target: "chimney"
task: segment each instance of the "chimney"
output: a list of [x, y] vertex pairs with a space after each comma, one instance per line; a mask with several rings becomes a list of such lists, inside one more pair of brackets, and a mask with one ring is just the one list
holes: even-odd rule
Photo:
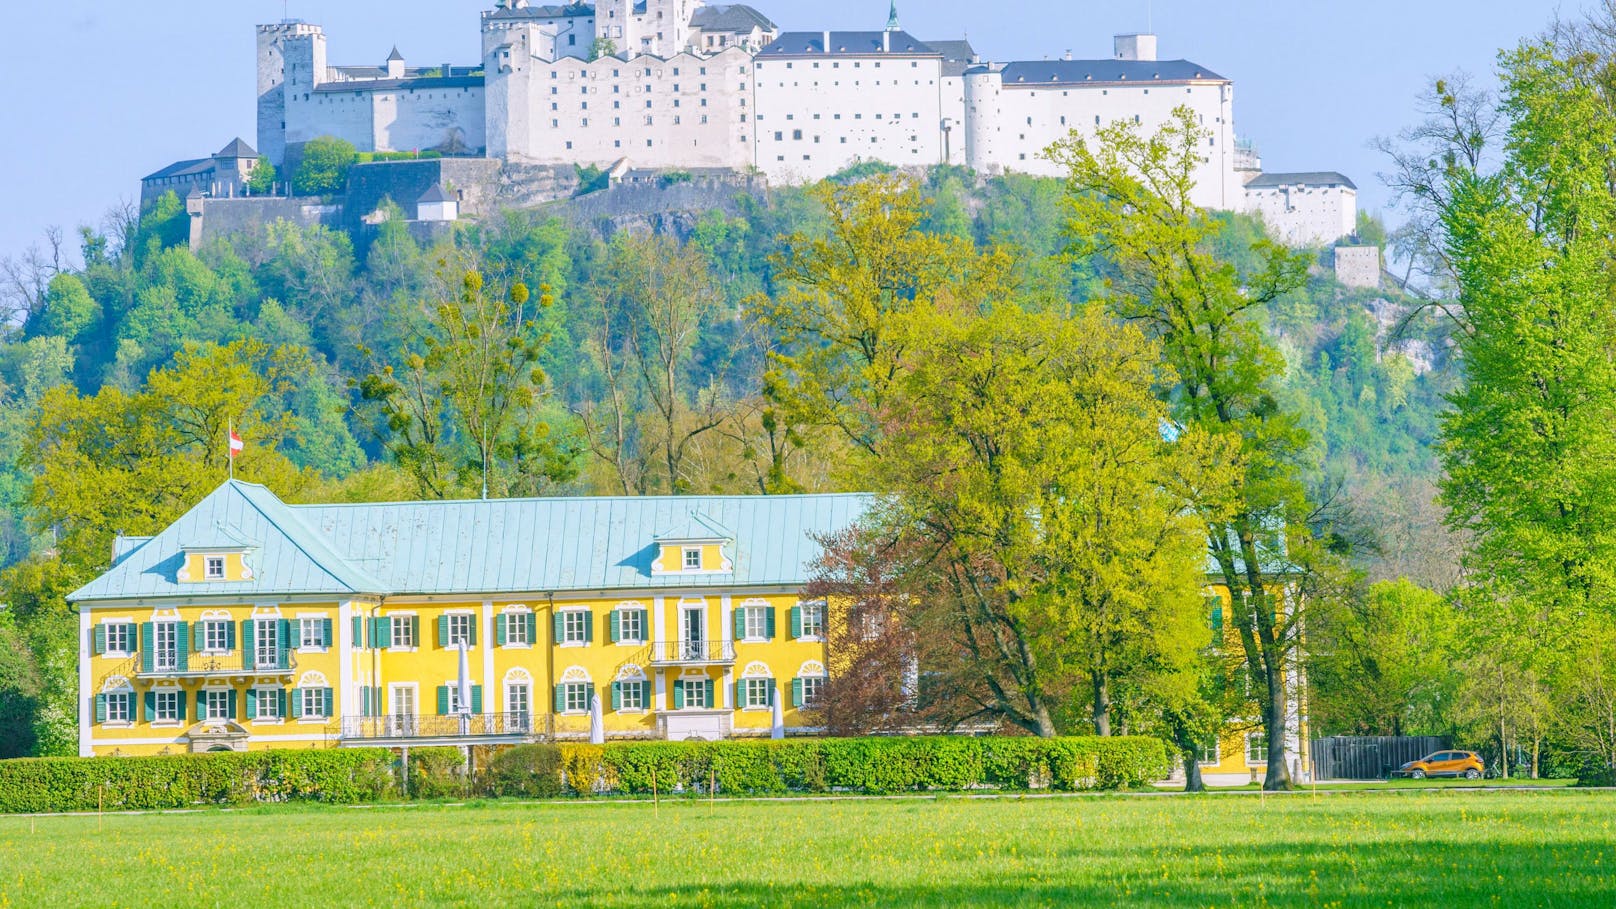
[[1153, 34], [1131, 34], [1115, 36], [1115, 59], [1122, 61], [1157, 61], [1157, 36]]
[[822, 51], [827, 55], [831, 53], [831, 31], [827, 29], [823, 33], [823, 40]]
[[883, 53], [891, 53], [891, 38], [892, 32], [889, 30], [883, 32]]
[[1065, 61], [1072, 61], [1073, 57], [1073, 52], [1068, 48], [1063, 55], [1062, 59]]

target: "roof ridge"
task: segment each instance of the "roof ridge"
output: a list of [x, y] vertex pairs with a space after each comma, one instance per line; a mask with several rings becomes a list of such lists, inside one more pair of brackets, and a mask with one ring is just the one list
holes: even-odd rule
[[[323, 540], [317, 532], [304, 523], [288, 505], [265, 486], [254, 484], [236, 485], [237, 481], [231, 480], [227, 484], [288, 540], [298, 550], [330, 578], [355, 593], [387, 593], [386, 585], [357, 566], [350, 563], [348, 559]], [[355, 585], [354, 579], [342, 576], [325, 562], [322, 556], [312, 551], [307, 540], [287, 529], [252, 496], [246, 494], [242, 487], [255, 488], [261, 490], [288, 512], [285, 517], [314, 542], [326, 550], [325, 557], [340, 563], [342, 567], [355, 573], [360, 581], [374, 584], [374, 589], [367, 590]]]

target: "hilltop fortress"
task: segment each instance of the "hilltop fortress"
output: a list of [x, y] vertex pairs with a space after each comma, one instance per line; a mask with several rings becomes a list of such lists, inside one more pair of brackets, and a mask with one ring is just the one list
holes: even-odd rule
[[[756, 173], [774, 185], [812, 182], [868, 160], [904, 167], [961, 164], [982, 173], [1060, 174], [1041, 152], [1074, 129], [1090, 134], [1103, 124], [1128, 119], [1153, 132], [1180, 106], [1190, 107], [1209, 134], [1197, 177], [1197, 202], [1211, 209], [1260, 211], [1281, 236], [1297, 245], [1331, 243], [1356, 229], [1356, 189], [1347, 178], [1332, 173], [1264, 174], [1253, 149], [1236, 141], [1233, 81], [1192, 60], [1159, 60], [1155, 35], [1119, 35], [1110, 58], [994, 62], [981, 58], [966, 40], [921, 40], [902, 28], [895, 3], [883, 30], [782, 32], [764, 13], [745, 5], [709, 5], [703, 0], [604, 0], [557, 5], [503, 0], [481, 15], [481, 62], [469, 65], [411, 66], [399, 51], [373, 67], [331, 65], [322, 27], [295, 20], [257, 27], [257, 151], [287, 173], [306, 143], [321, 136], [341, 137], [363, 152], [437, 152], [446, 156], [487, 159], [503, 166], [595, 166], [614, 173], [672, 171]], [[180, 163], [149, 178], [148, 191], [200, 189], [204, 195], [233, 195], [242, 172], [239, 147], [210, 159]]]

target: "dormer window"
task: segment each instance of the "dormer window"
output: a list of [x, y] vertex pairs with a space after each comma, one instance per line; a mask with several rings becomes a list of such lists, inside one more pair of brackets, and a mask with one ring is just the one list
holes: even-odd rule
[[205, 560], [205, 570], [204, 574], [205, 580], [223, 580], [225, 577], [225, 560], [223, 556], [207, 556]]
[[733, 534], [709, 517], [692, 511], [682, 527], [655, 535], [654, 555], [650, 567], [652, 576], [708, 574], [728, 574], [734, 571]]
[[701, 547], [685, 547], [683, 550], [683, 569], [687, 571], [699, 571], [702, 566], [701, 553]]

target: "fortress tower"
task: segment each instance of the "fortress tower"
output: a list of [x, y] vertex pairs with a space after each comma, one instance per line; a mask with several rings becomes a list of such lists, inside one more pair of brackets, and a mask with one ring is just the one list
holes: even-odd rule
[[327, 67], [325, 34], [319, 26], [297, 21], [257, 26], [257, 143], [259, 152], [278, 166], [284, 163], [286, 153], [287, 97], [290, 85], [307, 92], [324, 79]]

